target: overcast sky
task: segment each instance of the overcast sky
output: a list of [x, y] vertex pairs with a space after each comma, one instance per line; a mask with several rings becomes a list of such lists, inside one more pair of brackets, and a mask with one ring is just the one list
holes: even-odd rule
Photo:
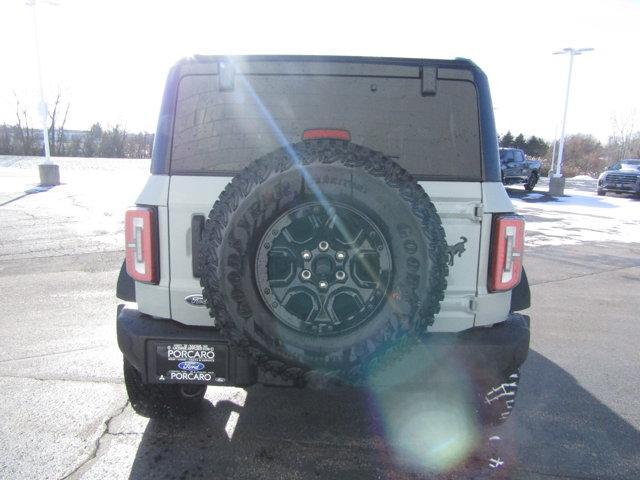
[[[71, 106], [67, 128], [87, 129], [96, 120], [105, 125], [124, 124], [129, 131], [154, 131], [167, 69], [179, 58], [192, 54], [315, 54], [393, 56], [432, 58], [468, 57], [477, 63], [489, 76], [499, 132], [522, 132], [552, 139], [560, 124], [569, 57], [551, 53], [565, 47], [593, 47], [595, 51], [575, 58], [567, 132], [591, 133], [605, 141], [612, 129], [612, 116], [625, 120], [636, 118], [635, 126], [640, 129], [640, 54], [640, 2], [627, 0], [584, 1], [418, 1], [332, 1], [312, 2], [240, 1], [182, 2], [109, 0], [38, 0], [41, 51], [46, 93], [50, 99], [59, 88]], [[0, 122], [15, 123], [15, 94], [32, 108], [34, 118], [38, 99], [32, 9], [22, 0], [0, 0], [0, 60]]]

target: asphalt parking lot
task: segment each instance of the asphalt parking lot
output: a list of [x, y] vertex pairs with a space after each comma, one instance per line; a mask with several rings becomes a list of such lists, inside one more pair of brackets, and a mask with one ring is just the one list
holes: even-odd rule
[[[73, 238], [62, 219], [41, 225], [36, 215], [11, 208], [17, 201], [0, 207], [0, 289], [3, 293], [0, 344], [0, 478], [385, 478], [430, 478], [428, 474], [403, 458], [385, 433], [385, 412], [370, 392], [347, 390], [325, 392], [255, 387], [247, 389], [209, 388], [204, 409], [196, 418], [153, 421], [137, 416], [128, 405], [121, 374], [121, 357], [115, 341], [115, 284], [123, 253], [115, 249], [86, 249], [92, 237]], [[502, 438], [500, 454], [505, 463], [503, 473], [509, 478], [640, 479], [639, 323], [640, 243], [610, 241], [529, 247], [524, 260], [533, 294], [531, 351], [522, 373], [522, 381], [515, 413], [496, 433]], [[35, 242], [56, 238], [67, 248], [51, 256], [25, 250], [12, 255], [11, 242], [26, 235]], [[472, 469], [451, 476], [474, 476]], [[76, 241], [82, 253], [70, 254]]]

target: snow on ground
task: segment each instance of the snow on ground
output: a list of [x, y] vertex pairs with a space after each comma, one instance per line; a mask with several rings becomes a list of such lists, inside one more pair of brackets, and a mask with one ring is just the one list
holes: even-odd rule
[[[25, 256], [39, 256], [62, 255], [124, 249], [123, 229], [125, 209], [134, 203], [149, 174], [150, 160], [141, 159], [61, 158], [54, 159], [60, 166], [61, 185], [48, 189], [38, 188], [38, 164], [42, 163], [42, 157], [22, 157], [0, 156], [0, 260]], [[29, 237], [24, 239], [24, 227], [26, 223], [29, 227]]]
[[507, 189], [518, 212], [524, 215], [526, 220], [526, 245], [531, 247], [549, 245], [578, 244], [584, 242], [612, 242], [635, 243], [640, 242], [640, 201], [631, 197], [611, 194], [601, 197], [596, 194], [596, 180], [589, 177], [567, 179], [564, 197], [554, 198], [547, 195], [548, 187], [544, 181], [531, 193], [525, 192], [520, 186]]
[[596, 180], [594, 178], [588, 175], [579, 175], [569, 178], [569, 180], [579, 180], [577, 181], [584, 180], [588, 181], [592, 180]]
[[[39, 157], [0, 157], [0, 260], [21, 257], [63, 255], [123, 249], [123, 222], [125, 209], [134, 203], [148, 176], [150, 160], [128, 159], [55, 158], [60, 167], [62, 185], [47, 189], [37, 189]], [[608, 242], [640, 242], [640, 201], [629, 197], [610, 195], [600, 197], [596, 195], [596, 181], [586, 175], [567, 180], [566, 197], [554, 198], [548, 196], [546, 179], [542, 179], [534, 192], [527, 192], [521, 187], [509, 187], [507, 191], [517, 209], [527, 220], [526, 244], [530, 247], [549, 245], [576, 244], [589, 241]]]

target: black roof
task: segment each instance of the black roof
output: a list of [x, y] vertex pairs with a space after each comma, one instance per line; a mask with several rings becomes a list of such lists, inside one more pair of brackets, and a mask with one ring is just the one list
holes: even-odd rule
[[194, 54], [194, 55], [180, 59], [174, 66], [186, 65], [196, 63], [214, 63], [225, 60], [236, 61], [287, 61], [326, 62], [361, 63], [370, 64], [409, 65], [415, 66], [430, 64], [450, 67], [479, 68], [476, 64], [468, 59], [459, 57], [454, 59], [428, 59], [393, 57], [380, 57], [317, 55], [208, 55]]

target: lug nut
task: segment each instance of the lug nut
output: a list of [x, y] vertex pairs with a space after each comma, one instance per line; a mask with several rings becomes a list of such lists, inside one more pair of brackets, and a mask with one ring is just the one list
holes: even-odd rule
[[303, 270], [301, 273], [301, 278], [304, 280], [309, 280], [311, 277], [311, 272], [308, 270]]
[[338, 270], [335, 275], [337, 280], [341, 281], [345, 279], [346, 278], [346, 274], [344, 271]]
[[328, 284], [327, 282], [323, 280], [324, 281], [320, 281], [318, 285], [319, 285], [319, 288], [324, 289], [328, 288]]
[[321, 241], [318, 246], [319, 250], [325, 252], [323, 251], [327, 251], [329, 249], [329, 245], [328, 242], [324, 241]]
[[307, 261], [311, 259], [312, 257], [312, 255], [310, 251], [306, 250], [302, 252], [302, 258]]
[[336, 253], [336, 258], [338, 261], [342, 261], [345, 260], [346, 256], [346, 254], [344, 252], [340, 251]]

